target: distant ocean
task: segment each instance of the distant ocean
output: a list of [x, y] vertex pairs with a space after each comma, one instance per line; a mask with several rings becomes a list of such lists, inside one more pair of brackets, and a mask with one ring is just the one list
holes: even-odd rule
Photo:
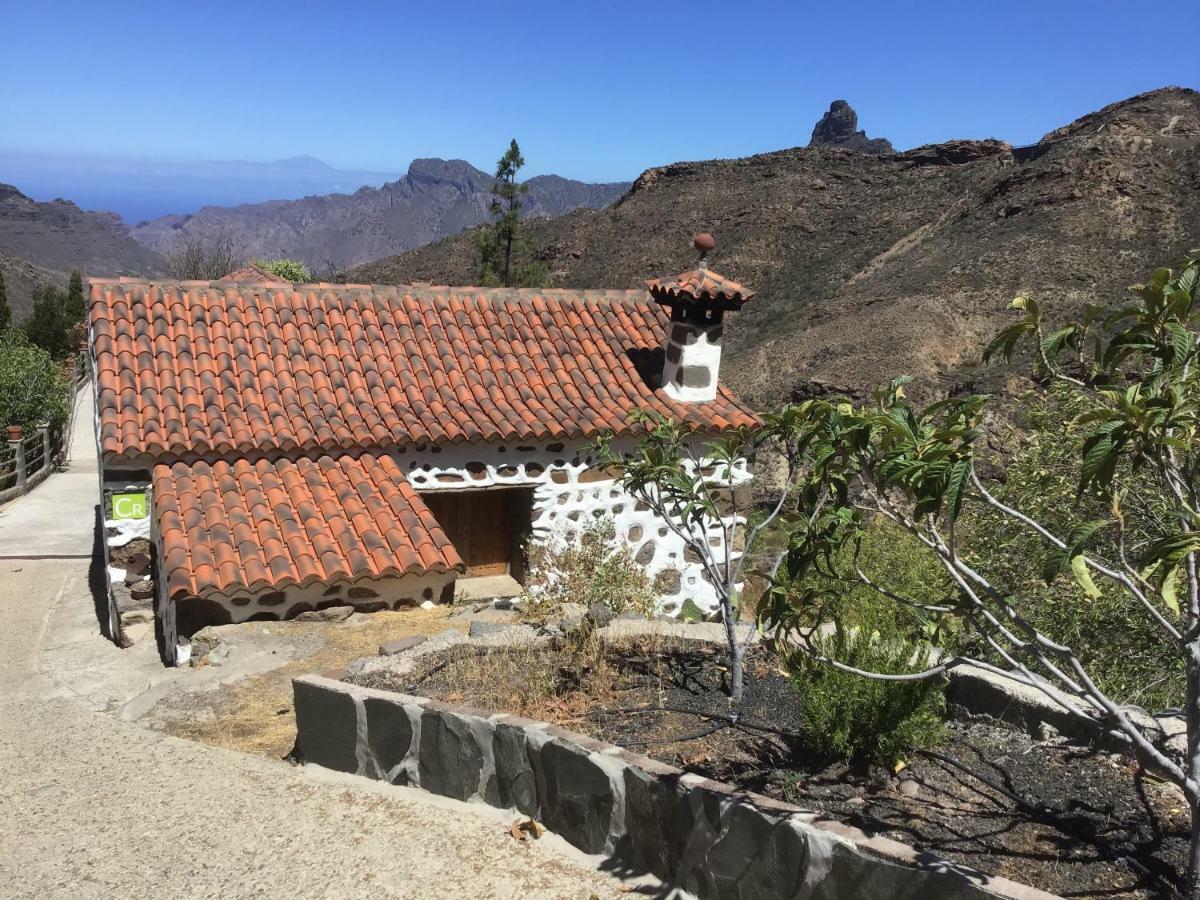
[[377, 187], [400, 176], [394, 173], [337, 170], [311, 157], [268, 163], [244, 162], [163, 162], [93, 157], [46, 156], [0, 150], [0, 182], [11, 184], [35, 200], [44, 201], [62, 197], [85, 209], [118, 213], [129, 226], [165, 215], [193, 213], [203, 206], [228, 206], [333, 193], [351, 193], [363, 186]]

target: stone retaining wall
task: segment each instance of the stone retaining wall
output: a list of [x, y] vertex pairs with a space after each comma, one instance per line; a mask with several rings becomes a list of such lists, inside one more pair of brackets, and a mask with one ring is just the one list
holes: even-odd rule
[[910, 898], [914, 900], [999, 897], [1046, 899], [1052, 895], [941, 860], [890, 840], [872, 837], [836, 820], [696, 776], [633, 753], [553, 726], [509, 715], [489, 713], [409, 695], [354, 686], [334, 678], [309, 675], [293, 680], [299, 752], [304, 762], [397, 784], [419, 787], [439, 795], [511, 809], [536, 819], [586, 853], [611, 855], [630, 868], [651, 873], [702, 898]]

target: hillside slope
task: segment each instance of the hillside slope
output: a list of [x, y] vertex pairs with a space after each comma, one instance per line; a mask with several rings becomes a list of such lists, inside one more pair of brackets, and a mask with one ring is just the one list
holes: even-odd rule
[[32, 288], [40, 281], [65, 281], [69, 271], [75, 269], [96, 274], [156, 275], [162, 272], [164, 263], [160, 255], [132, 240], [119, 217], [111, 213], [86, 211], [66, 200], [35, 202], [11, 185], [0, 184], [0, 267], [4, 272], [8, 297], [18, 318], [29, 311]]
[[[488, 219], [493, 177], [461, 160], [422, 159], [413, 161], [404, 177], [378, 188], [364, 187], [351, 194], [333, 194], [228, 207], [209, 206], [192, 215], [167, 216], [133, 227], [131, 235], [148, 248], [165, 253], [192, 237], [207, 241], [228, 235], [247, 258], [287, 256], [304, 260], [317, 271], [327, 270], [329, 262], [338, 267], [355, 265], [386, 254], [411, 249], [479, 224]], [[628, 183], [590, 184], [550, 175], [530, 178], [524, 213], [532, 217], [558, 216], [580, 207], [602, 208], [626, 191]]]
[[[576, 287], [637, 287], [645, 277], [677, 272], [695, 262], [689, 239], [696, 231], [711, 231], [718, 239], [711, 266], [757, 289], [760, 295], [731, 320], [723, 377], [753, 402], [764, 403], [834, 388], [860, 393], [901, 371], [917, 375], [923, 383], [964, 378], [988, 336], [1009, 317], [1008, 303], [1017, 292], [1033, 291], [1064, 313], [1091, 298], [1111, 299], [1150, 268], [1200, 243], [1200, 93], [1168, 87], [1119, 102], [1054, 131], [1033, 147], [1015, 149], [999, 141], [960, 141], [878, 156], [825, 146], [795, 149], [735, 160], [681, 163], [646, 171], [619, 202], [600, 212], [583, 211], [531, 226], [531, 234], [557, 285]], [[355, 281], [467, 283], [472, 273], [469, 235], [358, 268], [350, 274]]]

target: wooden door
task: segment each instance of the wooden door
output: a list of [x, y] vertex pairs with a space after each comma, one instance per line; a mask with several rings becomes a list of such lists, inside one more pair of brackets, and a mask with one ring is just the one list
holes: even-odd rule
[[460, 492], [426, 492], [422, 498], [440, 524], [466, 564], [468, 576], [508, 574], [513, 545], [513, 500], [515, 491], [498, 489]]

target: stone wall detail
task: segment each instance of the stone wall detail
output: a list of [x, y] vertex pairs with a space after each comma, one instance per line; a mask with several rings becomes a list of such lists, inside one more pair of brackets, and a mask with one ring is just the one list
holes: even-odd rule
[[[680, 612], [685, 600], [691, 600], [703, 613], [717, 610], [717, 595], [704, 574], [700, 563], [685, 546], [685, 542], [644, 503], [628, 494], [609, 470], [598, 462], [587, 443], [552, 442], [543, 444], [454, 445], [438, 448], [419, 448], [395, 455], [417, 492], [513, 487], [534, 487], [531, 540], [539, 544], [573, 539], [590, 519], [610, 518], [618, 540], [625, 541], [638, 564], [661, 586], [660, 610], [668, 615]], [[732, 534], [741, 517], [731, 516], [712, 522], [705, 535], [718, 554], [723, 553], [727, 534]], [[734, 488], [746, 488], [751, 477], [744, 460], [734, 469], [732, 480]], [[627, 440], [614, 446], [619, 453], [632, 449], [634, 442]]]
[[716, 397], [719, 375], [723, 332], [722, 315], [720, 309], [707, 311], [709, 318], [701, 318], [705, 314], [694, 309], [690, 318], [685, 318], [687, 310], [673, 312], [671, 323], [667, 331], [662, 385], [664, 392], [677, 401], [690, 402], [711, 400]]
[[630, 752], [548, 724], [441, 703], [416, 696], [359, 687], [312, 674], [293, 680], [300, 761], [395, 784], [414, 786], [442, 796], [509, 809], [534, 818], [584, 852], [614, 857], [633, 870], [648, 872], [701, 898], [800, 898], [879, 897], [937, 900], [941, 898], [1050, 898], [1048, 894], [944, 861], [885, 838], [872, 838], [837, 820], [710, 781]]
[[360, 578], [346, 581], [318, 582], [306, 585], [289, 585], [273, 586], [257, 591], [239, 591], [228, 595], [214, 592], [199, 597], [183, 597], [176, 601], [181, 634], [190, 634], [194, 626], [227, 624], [248, 621], [291, 619], [302, 613], [338, 606], [353, 606], [357, 612], [370, 612], [417, 607], [426, 602], [448, 602], [453, 600], [454, 572], [404, 575], [380, 578]]

